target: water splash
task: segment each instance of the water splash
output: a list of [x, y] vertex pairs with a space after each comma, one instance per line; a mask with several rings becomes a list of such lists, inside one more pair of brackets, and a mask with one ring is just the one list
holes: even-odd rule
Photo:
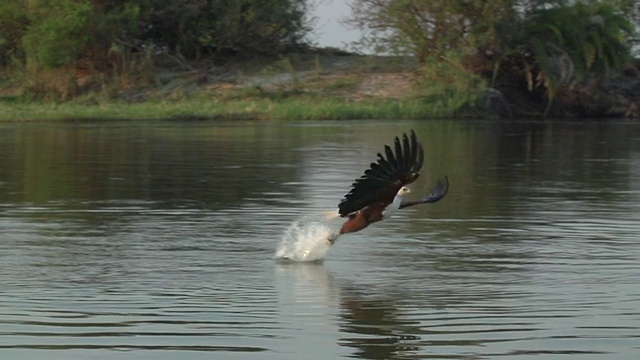
[[322, 260], [331, 248], [328, 239], [334, 232], [326, 222], [303, 220], [293, 222], [288, 228], [287, 228], [279, 244], [274, 257], [277, 259], [297, 261], [318, 261]]

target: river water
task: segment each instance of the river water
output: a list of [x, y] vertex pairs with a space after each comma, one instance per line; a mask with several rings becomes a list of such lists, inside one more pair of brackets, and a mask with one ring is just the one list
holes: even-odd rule
[[[631, 122], [554, 122], [440, 121], [310, 122], [217, 122], [37, 123], [0, 125], [0, 359], [340, 359], [640, 359], [640, 124]], [[451, 192], [442, 202], [400, 210], [394, 217], [342, 238], [317, 262], [284, 261], [273, 258], [282, 242], [298, 240], [306, 225], [318, 223], [326, 211], [332, 209], [386, 142], [413, 128], [425, 148], [425, 167], [411, 195], [427, 194], [440, 176], [449, 175]]]

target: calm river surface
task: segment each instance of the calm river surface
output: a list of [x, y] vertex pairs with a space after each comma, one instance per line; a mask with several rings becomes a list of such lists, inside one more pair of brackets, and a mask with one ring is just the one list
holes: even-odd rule
[[[284, 359], [640, 359], [640, 124], [628, 122], [592, 123], [566, 122], [511, 123], [507, 122], [392, 121], [386, 122], [192, 122], [0, 124], [0, 359], [41, 359]], [[412, 187], [415, 196], [428, 193], [438, 177], [447, 174], [452, 186], [447, 198], [438, 203], [401, 210], [394, 218], [340, 238], [321, 263], [276, 261], [274, 254], [291, 223], [316, 217], [333, 208], [385, 143], [413, 127], [427, 154], [422, 176]]]

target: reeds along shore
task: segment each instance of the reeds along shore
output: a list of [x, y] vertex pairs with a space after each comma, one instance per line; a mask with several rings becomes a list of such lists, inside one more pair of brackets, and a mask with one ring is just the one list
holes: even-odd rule
[[454, 116], [444, 105], [424, 103], [419, 100], [368, 100], [356, 102], [350, 102], [338, 99], [304, 96], [296, 96], [283, 99], [241, 99], [217, 101], [205, 96], [177, 100], [153, 100], [137, 103], [129, 103], [121, 101], [109, 101], [93, 104], [84, 104], [76, 102], [55, 103], [43, 102], [0, 102], [0, 121], [53, 121], [76, 120], [108, 120], [193, 119], [212, 120], [216, 119], [231, 120], [302, 120], [306, 119], [329, 120], [354, 119], [395, 119], [440, 118]]

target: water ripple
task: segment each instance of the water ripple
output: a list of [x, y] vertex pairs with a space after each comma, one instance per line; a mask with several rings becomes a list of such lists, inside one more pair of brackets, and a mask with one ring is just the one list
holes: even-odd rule
[[[333, 122], [295, 124], [255, 122], [203, 124], [160, 123], [135, 125], [20, 127], [9, 136], [0, 131], [0, 351], [3, 359], [227, 359], [436, 359], [549, 358], [636, 359], [640, 341], [640, 188], [640, 127], [635, 125], [533, 124], [520, 133], [518, 126], [491, 122], [396, 122], [389, 123]], [[416, 193], [425, 193], [440, 174], [450, 174], [451, 191], [443, 202], [404, 210], [398, 216], [341, 238], [322, 262], [275, 262], [272, 255], [288, 230], [305, 221], [315, 221], [335, 206], [390, 133], [415, 127], [428, 154], [424, 176], [412, 186]]]

